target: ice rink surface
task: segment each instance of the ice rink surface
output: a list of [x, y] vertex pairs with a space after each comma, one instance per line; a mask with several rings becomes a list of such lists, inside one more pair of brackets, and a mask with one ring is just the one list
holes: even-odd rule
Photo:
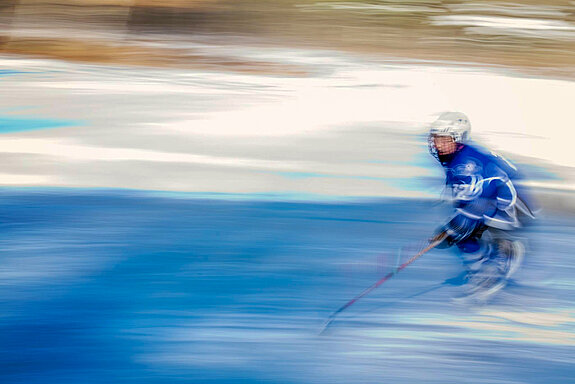
[[485, 305], [462, 305], [452, 300], [461, 292], [461, 267], [456, 253], [449, 250], [433, 250], [340, 315], [324, 335], [318, 335], [328, 315], [388, 272], [413, 252], [443, 218], [447, 208], [416, 200], [381, 200], [346, 202], [277, 202], [254, 199], [211, 199], [140, 192], [51, 189], [3, 189], [0, 198], [0, 211], [2, 215], [0, 289], [1, 381], [8, 384], [119, 383], [415, 383], [570, 383], [574, 373], [575, 284], [573, 254], [575, 223], [572, 217], [545, 213], [537, 225], [522, 233], [531, 243], [527, 259], [511, 284]]

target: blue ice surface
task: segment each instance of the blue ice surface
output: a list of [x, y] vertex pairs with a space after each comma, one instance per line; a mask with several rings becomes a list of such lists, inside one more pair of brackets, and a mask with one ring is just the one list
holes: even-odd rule
[[33, 117], [28, 117], [0, 116], [0, 134], [5, 133], [11, 133], [28, 131], [42, 129], [58, 128], [83, 125], [82, 123], [77, 121], [58, 119], [32, 118]]
[[[154, 384], [195, 383], [570, 383], [575, 373], [573, 346], [573, 319], [561, 318], [573, 313], [575, 261], [570, 251], [575, 243], [575, 220], [569, 215], [549, 215], [525, 234], [533, 244], [528, 258], [516, 281], [490, 303], [480, 307], [456, 305], [451, 299], [461, 289], [461, 267], [455, 251], [434, 249], [340, 315], [326, 335], [318, 336], [324, 320], [338, 308], [410, 256], [447, 213], [445, 208], [423, 201], [405, 199], [298, 201], [276, 201], [255, 196], [203, 195], [129, 191], [0, 188], [1, 248], [0, 382], [7, 384], [122, 383]], [[488, 315], [484, 311], [559, 314], [559, 321], [543, 324], [528, 324]]]

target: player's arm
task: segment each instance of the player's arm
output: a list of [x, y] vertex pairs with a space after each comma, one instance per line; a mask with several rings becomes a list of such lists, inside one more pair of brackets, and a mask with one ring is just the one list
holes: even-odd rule
[[494, 211], [494, 205], [492, 201], [483, 197], [483, 189], [482, 178], [476, 174], [475, 175], [465, 174], [457, 174], [452, 176], [450, 183], [452, 185], [455, 214], [442, 226], [437, 231], [437, 233], [446, 233], [446, 240], [443, 245], [449, 246], [464, 241], [474, 235], [483, 227], [484, 217], [484, 213]]
[[518, 222], [516, 216], [517, 192], [512, 181], [504, 171], [497, 167], [493, 166], [490, 170], [490, 175], [487, 180], [488, 184], [486, 187], [493, 198], [495, 209], [493, 212], [485, 212], [484, 219], [487, 225], [502, 229], [511, 229], [518, 226]]

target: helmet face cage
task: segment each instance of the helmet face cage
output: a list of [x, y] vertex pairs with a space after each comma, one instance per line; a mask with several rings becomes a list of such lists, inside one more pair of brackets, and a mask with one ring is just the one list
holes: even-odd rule
[[465, 114], [458, 112], [445, 112], [431, 125], [430, 133], [428, 137], [428, 145], [430, 153], [436, 158], [439, 159], [433, 138], [435, 136], [450, 136], [456, 143], [461, 144], [468, 140], [471, 127], [469, 120]]
[[431, 133], [428, 137], [428, 148], [431, 155], [435, 157], [438, 161], [440, 161], [437, 149], [435, 146], [434, 139], [434, 135], [432, 134]]

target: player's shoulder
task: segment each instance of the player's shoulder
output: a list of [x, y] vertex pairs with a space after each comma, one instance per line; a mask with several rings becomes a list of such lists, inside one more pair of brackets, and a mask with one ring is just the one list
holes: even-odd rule
[[464, 149], [466, 153], [464, 157], [468, 157], [476, 159], [481, 163], [484, 169], [497, 173], [504, 173], [512, 177], [518, 176], [518, 169], [513, 163], [500, 154], [475, 143], [466, 144]]
[[463, 149], [463, 152], [465, 156], [477, 158], [483, 161], [493, 161], [498, 155], [492, 151], [491, 151], [486, 148], [475, 143], [466, 143]]
[[471, 144], [465, 144], [463, 148], [459, 152], [452, 167], [459, 167], [464, 166], [469, 167], [480, 168], [482, 169], [489, 164], [488, 163], [492, 162], [487, 152], [483, 150], [479, 147], [475, 145]]

